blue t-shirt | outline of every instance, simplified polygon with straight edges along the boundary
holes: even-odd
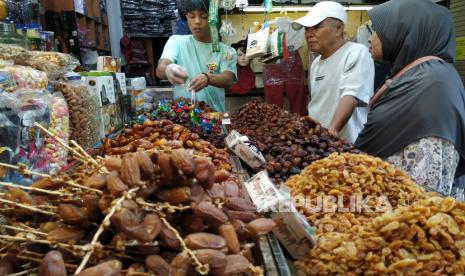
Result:
[[[236,51],[232,48],[220,42],[220,52],[213,52],[211,43],[207,43],[196,41],[192,35],[173,35],[168,40],[164,48],[161,59],[166,59],[185,68],[188,73],[188,77],[187,84],[194,77],[202,73],[215,74],[219,74],[226,71],[232,72],[237,80],[237,74],[236,70],[237,56]],[[223,88],[218,88],[210,85],[195,94],[196,101],[204,101],[217,111],[225,112],[225,92]],[[175,98],[182,97],[190,98],[190,94],[184,86],[176,85],[174,94]]]

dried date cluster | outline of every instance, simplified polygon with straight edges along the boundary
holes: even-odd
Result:
[[[290,177],[286,183],[290,190],[293,197],[299,199],[296,206],[306,217],[310,224],[316,228],[317,235],[328,232],[348,232],[353,225],[367,224],[372,218],[378,216],[382,212],[389,211],[398,207],[408,205],[427,196],[426,192],[419,186],[411,180],[407,173],[378,158],[363,154],[335,153],[326,158],[316,161],[303,170],[301,174]],[[336,202],[329,201],[329,197],[336,198]]]
[[[243,197],[243,192],[237,178],[224,169],[216,169],[210,158],[194,155],[183,149],[172,149],[169,153],[153,150],[139,151],[118,156],[106,156],[102,161],[101,169],[90,174],[75,174],[72,181],[65,176],[59,179],[44,178],[31,185],[34,190],[28,193],[16,188],[11,188],[2,196],[3,202],[13,202],[11,208],[1,209],[1,213],[9,219],[9,236],[3,236],[0,245],[5,249],[9,248],[11,253],[5,255],[0,262],[0,275],[18,272],[19,264],[33,260],[41,263],[37,268],[39,275],[64,275],[75,271],[89,245],[94,247],[86,269],[76,275],[82,276],[91,275],[139,275],[197,275],[198,264],[207,265],[211,275],[222,275],[253,274],[254,269],[250,243],[260,236],[269,233],[276,224],[273,220],[257,217],[255,206]]]
[[[410,206],[398,208],[394,212],[381,215],[365,225],[356,225],[348,233],[326,233],[320,237],[316,246],[311,251],[307,259],[298,261],[296,265],[300,275],[463,275],[465,271],[465,204],[452,198],[431,197]]]
[[[277,184],[284,181],[290,176],[300,173],[302,169],[306,167],[315,161],[326,157],[335,152],[351,152],[358,153],[351,144],[330,135],[328,131],[309,117],[302,117],[296,114],[291,114],[274,105],[265,103],[261,100],[254,100],[241,107],[232,117],[232,124],[231,129],[236,129],[240,133],[249,137],[257,146],[264,155],[267,162],[265,168]]]
[[[120,155],[130,152],[134,152],[140,149],[148,150],[151,149],[174,149],[181,148],[190,149],[194,151],[196,155],[204,156],[211,158],[216,167],[228,170],[231,170],[229,159],[229,155],[225,149],[218,149],[210,143],[200,138],[198,134],[191,131],[183,125],[176,124],[169,120],[163,120],[145,120],[143,124],[134,124],[132,127],[124,129],[122,134],[112,139],[104,139],[102,147],[98,149],[98,154],[103,155]]]

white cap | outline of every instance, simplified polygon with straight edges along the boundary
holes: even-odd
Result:
[[[347,15],[342,5],[336,2],[330,1],[324,1],[318,3],[303,17],[299,19],[292,23],[292,27],[296,30],[300,30],[304,27],[312,27],[318,24],[327,18],[332,17],[330,18],[335,18],[341,20],[345,25],[347,22]]]

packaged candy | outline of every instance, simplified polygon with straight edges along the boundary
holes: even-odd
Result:
[[[69,143],[69,112],[67,104],[62,94],[60,93],[56,93],[50,96],[50,125],[49,130],[62,140],[67,146]],[[45,137],[45,151],[48,158],[50,169],[50,173],[55,174],[67,164],[68,149],[51,137]]]
[[[0,67],[0,72],[4,72],[8,73],[13,77],[16,82],[19,89],[25,88],[26,89],[46,89],[48,85],[48,80],[47,75],[43,72],[30,67],[17,65],[10,66]]]
[[[0,126],[1,139],[0,140],[0,148],[6,148],[12,155],[9,161],[13,164],[21,163],[26,166],[26,169],[42,173],[49,173],[49,166],[44,147],[45,138],[40,130],[34,126],[35,121],[48,129],[50,118],[49,101],[50,99],[46,92],[41,90],[21,89],[13,93],[0,93],[0,117],[3,122]],[[6,180],[25,185],[30,185],[34,179],[25,178],[16,171],[10,171]]]

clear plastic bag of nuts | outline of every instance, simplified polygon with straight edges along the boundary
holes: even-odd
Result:
[[[85,83],[78,74],[71,73],[66,75],[65,81],[60,81],[55,83],[55,90],[62,93],[69,107],[70,121],[70,138],[86,149],[90,148],[100,139],[104,137],[103,130],[103,122],[100,111],[98,96],[88,91]]]

